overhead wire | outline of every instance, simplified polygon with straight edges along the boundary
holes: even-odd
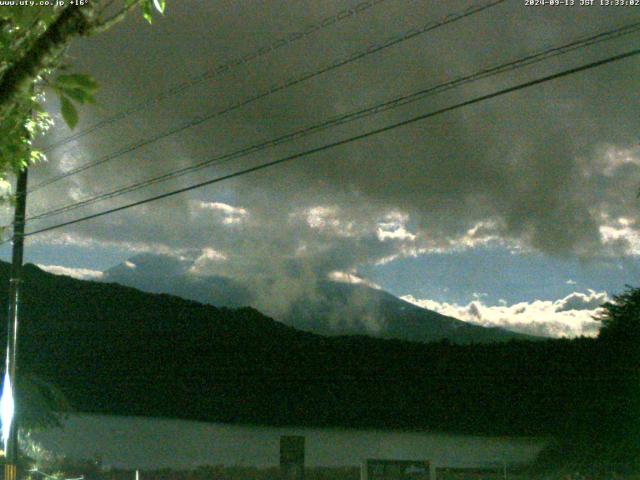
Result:
[[[490,0],[492,1],[474,5],[460,12],[448,14],[440,20],[430,21],[418,28],[413,28],[402,34],[388,40],[381,44],[373,44],[368,47],[336,60],[310,73],[305,73],[268,88],[226,107],[195,118],[182,124],[168,129],[150,137],[131,144],[91,162],[79,166],[40,182],[30,188],[28,194],[59,181],[118,158],[148,145],[244,107],[250,104],[336,69],[342,67],[418,36],[479,13],[505,2],[507,0]]]
[[[622,36],[640,31],[640,20],[617,28],[578,39],[560,46],[550,47],[515,60],[485,68],[472,74],[464,75],[443,83],[364,108],[328,119],[321,122],[257,144],[185,167],[124,186],[108,192],[104,192],[84,199],[28,216],[29,221],[39,220],[70,211],[141,189],[162,182],[180,177],[208,167],[252,154],[267,148],[273,147],[323,130],[357,120],[420,100],[432,95],[438,94],[466,84],[537,63],[550,58]]]
[[[247,54],[237,56],[226,62],[216,66],[158,93],[154,96],[141,101],[128,108],[119,112],[69,136],[52,143],[43,149],[44,154],[71,142],[146,109],[152,104],[160,102],[168,98],[179,94],[204,81],[226,73],[237,67],[248,63],[298,41],[312,34],[353,16],[360,15],[370,8],[387,0],[364,0],[354,6],[340,11],[306,27],[303,31],[295,31]]]
[[[556,73],[505,88],[420,115],[344,139],[310,149],[275,160],[237,171],[233,173],[214,178],[127,204],[42,228],[24,234],[24,238],[104,216],[183,193],[278,165],[364,139],[465,107],[544,83],[562,78],[618,61],[640,55],[640,48],[626,52]],[[1,243],[9,243],[8,240]]]

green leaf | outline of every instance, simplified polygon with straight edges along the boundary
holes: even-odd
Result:
[[[34,102],[32,109],[37,113],[45,113],[46,111],[42,105],[42,104],[38,102]]]
[[[142,14],[144,19],[150,24],[151,24],[153,19],[152,16],[152,5],[151,0],[143,0],[141,3]]]
[[[153,3],[156,9],[159,13],[164,14],[165,8],[165,0],[153,0]]]
[[[60,75],[56,78],[55,83],[59,88],[65,89],[69,88],[80,89],[92,93],[96,91],[98,87],[96,81],[91,76],[83,74],[72,74],[68,75]]]
[[[80,104],[91,103],[91,104],[95,103],[95,97],[90,93],[84,90],[79,89],[75,88],[63,89],[64,94]]]
[[[78,122],[78,113],[75,107],[69,99],[65,96],[60,96],[61,106],[61,113],[65,121],[70,129],[74,129]]]
[[[41,13],[39,8],[34,8],[27,5],[21,6],[13,5],[15,6],[8,6],[0,7],[0,18],[6,19],[12,22],[14,27],[21,29],[25,29],[32,25],[36,17]]]

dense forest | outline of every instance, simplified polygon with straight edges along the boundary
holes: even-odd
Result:
[[[549,435],[566,440],[554,444],[545,455],[566,457],[575,455],[588,462],[585,452],[614,463],[630,465],[639,458],[638,426],[640,419],[638,322],[608,322],[599,339],[586,338],[462,345],[445,342],[427,344],[359,337],[324,337],[298,331],[272,320],[252,308],[220,309],[171,296],[145,293],[119,285],[83,281],[48,274],[32,266],[26,266],[19,351],[20,370],[58,384],[76,411],[173,417],[213,421],[267,424],[399,428],[498,435]],[[5,264],[0,272],[0,298],[7,298],[8,272]]]

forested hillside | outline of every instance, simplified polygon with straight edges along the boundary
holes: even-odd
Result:
[[[442,343],[426,344],[361,337],[323,337],[298,331],[270,319],[252,309],[221,309],[166,295],[149,294],[118,285],[83,281],[48,274],[30,265],[25,270],[23,318],[20,328],[20,369],[38,374],[61,387],[77,411],[162,416],[228,422],[421,429],[488,434],[531,435],[549,434],[620,437],[622,430],[630,434],[637,425],[637,398],[634,383],[638,377],[637,349],[613,341],[586,339],[465,345]],[[7,298],[7,267],[2,264],[0,298]]]

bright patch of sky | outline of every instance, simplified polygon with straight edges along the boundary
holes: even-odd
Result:
[[[637,256],[592,259],[588,261],[581,261],[575,258],[558,258],[538,253],[513,253],[502,247],[481,247],[463,251],[424,254],[415,258],[401,258],[385,264],[362,267],[357,273],[398,296],[410,295],[419,299],[429,299],[465,305],[480,294],[486,305],[499,305],[501,300],[511,304],[525,301],[540,300],[554,301],[575,292],[606,291],[611,295],[623,291],[625,284],[640,285],[640,264]]]

